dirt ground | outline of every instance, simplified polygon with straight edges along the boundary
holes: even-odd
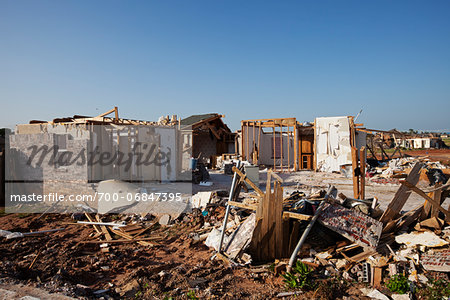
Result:
[[[262,265],[231,266],[219,259],[214,259],[214,251],[205,246],[200,236],[211,231],[211,226],[220,224],[226,210],[222,205],[210,208],[206,216],[197,211],[187,215],[181,215],[171,226],[161,226],[152,218],[142,221],[134,215],[107,215],[105,221],[125,220],[128,224],[138,221],[149,228],[145,237],[154,237],[153,246],[144,246],[133,243],[109,243],[108,252],[102,249],[100,243],[84,243],[99,240],[92,226],[67,224],[75,222],[68,214],[0,214],[0,229],[17,232],[37,231],[64,227],[66,230],[40,235],[8,240],[2,238],[0,245],[0,295],[11,292],[24,291],[23,286],[30,288],[28,295],[35,295],[35,289],[55,295],[63,295],[76,298],[95,299],[270,299],[287,290],[283,277],[273,272],[273,262]],[[340,174],[319,173],[311,171],[278,174],[283,178],[285,196],[299,189],[307,193],[333,185],[342,193],[352,197],[352,180]],[[344,280],[338,276],[323,276],[324,272],[317,272],[315,289],[286,298],[309,299],[370,299],[361,295],[360,284]],[[377,197],[384,210],[399,187],[398,183],[379,184],[367,182],[366,197]],[[229,190],[232,177],[213,170],[210,177],[214,183],[212,187],[194,186],[194,193],[204,190]],[[411,194],[403,210],[409,210],[424,202],[419,195]],[[260,171],[260,187],[264,190],[267,170]],[[437,151],[434,155],[450,158],[450,151]],[[415,152],[419,156],[430,154]],[[426,187],[427,183],[422,181],[421,186]],[[47,298],[36,293],[36,297]],[[382,292],[388,294],[387,290],[382,288]]]
[[[83,244],[82,241],[95,240],[93,227],[65,224],[73,221],[69,215],[47,214],[40,218],[38,214],[10,214],[0,216],[0,227],[4,230],[24,232],[66,227],[65,230],[38,236],[7,240],[3,240],[0,246],[0,288],[8,291],[21,290],[18,285],[44,290],[55,295],[66,295],[71,297],[93,299],[101,297],[108,299],[177,299],[239,299],[269,299],[286,290],[282,277],[273,273],[268,265],[232,267],[219,260],[212,260],[213,252],[195,238],[202,229],[206,218],[189,216],[169,227],[153,226],[150,235],[160,237],[151,248],[135,244],[110,243],[110,253],[103,253],[99,244]],[[349,284],[339,279],[318,279],[317,290],[300,294],[299,298],[310,298],[313,292],[318,297],[325,299],[333,299],[345,295],[354,295],[353,299],[360,299],[357,290],[351,289]],[[214,213],[218,217],[223,216],[224,209],[220,208]],[[329,291],[330,286],[334,286],[333,291]],[[28,294],[34,295],[31,289]]]

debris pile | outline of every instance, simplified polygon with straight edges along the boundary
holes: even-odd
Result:
[[[192,197],[190,210],[176,216],[143,214],[112,214],[96,215],[86,212],[69,215],[44,214],[40,217],[30,214],[2,216],[0,280],[25,283],[70,296],[93,298],[136,298],[141,299],[170,297],[241,298],[252,296],[259,298],[287,297],[299,295],[305,298],[315,297],[329,299],[348,297],[359,299],[364,296],[382,299],[397,299],[399,294],[426,298],[433,294],[444,295],[450,269],[450,212],[441,205],[449,195],[450,184],[442,180],[425,189],[417,184],[424,167],[421,163],[414,164],[387,208],[383,212],[376,197],[360,199],[350,198],[332,186],[325,190],[315,190],[309,194],[297,190],[287,195],[283,193],[284,180],[274,172],[268,170],[265,189],[251,181],[238,161],[232,168],[233,180],[230,191],[201,191]],[[409,211],[402,210],[411,193],[416,193],[425,199],[423,204]]]
[[[350,281],[365,283],[386,293],[401,292],[389,287],[393,278],[406,278],[408,292],[414,293],[413,287],[427,286],[432,278],[438,276],[435,272],[450,272],[450,222],[450,212],[440,206],[449,195],[448,185],[445,180],[437,182],[425,192],[416,186],[422,169],[431,166],[415,163],[386,210],[380,209],[376,198],[368,199],[353,199],[347,197],[332,187],[307,196],[303,193],[298,191],[283,199],[280,185],[282,181],[275,180],[273,194],[271,190],[271,180],[269,171],[265,193],[255,186],[252,197],[239,198],[239,189],[248,178],[239,168],[233,167],[238,182],[237,187],[231,189],[228,205],[248,211],[257,211],[241,221],[241,225],[230,234],[225,234],[223,245],[219,243],[221,230],[213,229],[204,243],[213,248],[230,263],[236,265],[248,263],[252,260],[256,262],[278,261],[276,268],[278,273],[286,269],[290,272],[284,273],[285,280],[289,286],[295,279],[295,268],[303,268],[294,264],[295,260],[310,267],[321,276],[338,276]],[[412,191],[424,197],[424,204],[412,210],[403,213],[402,209]],[[382,294],[379,290],[365,289],[367,296],[372,297],[378,293]],[[314,223],[316,215],[319,223],[313,227],[314,231],[308,234],[310,225]],[[282,203],[282,207],[278,216],[278,203]],[[288,265],[286,258],[293,253]],[[238,243],[232,240],[239,236]],[[300,238],[296,249],[292,249]],[[223,227],[228,226],[225,219]],[[241,249],[234,248],[237,243]]]
[[[415,164],[419,162],[423,164],[423,169],[421,172],[421,179],[428,181],[433,185],[439,182],[441,183],[449,178],[450,174],[450,168],[449,168],[438,161],[432,161],[426,157],[405,157],[401,158],[395,158],[384,162],[380,161],[371,161],[367,170],[366,175],[371,183],[379,183],[383,184],[390,183],[399,184],[400,179],[407,177],[413,166]]]

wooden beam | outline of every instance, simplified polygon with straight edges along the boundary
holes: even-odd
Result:
[[[114,107],[115,115],[115,121],[118,121],[119,117],[118,108],[117,106]]]
[[[114,112],[116,112],[117,107],[114,107],[114,108],[106,112],[95,117],[93,118],[100,118],[108,115]]]
[[[239,175],[239,177],[251,186],[260,196],[264,197],[265,194],[260,190],[258,186],[249,179],[248,179],[246,175],[242,173],[239,169],[234,166],[233,166],[232,170]]]
[[[304,221],[308,221],[312,219],[312,216],[293,212],[284,211],[283,214],[284,217],[300,220]]]
[[[283,157],[284,159],[283,152],[283,128],[280,124],[280,153],[281,151],[280,155],[281,159],[280,160],[281,168],[281,172],[283,172]]]
[[[260,146],[261,134],[262,129],[259,125],[258,130],[259,128],[258,137],[258,147],[257,160],[256,164],[258,165],[259,163],[259,159],[261,150]]]
[[[258,205],[257,203],[253,204],[246,204],[241,202],[233,201],[228,201],[228,205],[229,205],[240,208],[245,209],[256,211],[258,207]]]
[[[392,200],[383,214],[380,218],[380,221],[385,225],[391,220],[395,219],[400,212],[409,197],[411,192],[405,185],[401,185],[394,196],[393,200]],[[420,171],[422,167],[422,163],[416,163],[410,172],[407,178],[406,177],[406,182],[414,186],[418,182],[420,175]]]
[[[295,125],[294,128],[294,171],[298,171],[299,168],[298,163],[298,142],[299,144],[298,134],[297,125]]]
[[[206,123],[206,125],[208,128],[219,141],[221,138],[221,137],[217,132],[215,128],[209,123]]]
[[[444,199],[441,198],[442,192],[442,190],[440,189],[434,192],[433,193],[434,198],[435,202],[440,204],[441,205]],[[431,211],[431,218],[436,217],[438,217],[439,211],[438,207],[437,207],[434,205],[433,204]],[[440,184],[441,183],[436,184],[439,186]]]
[[[123,232],[119,230],[111,229],[111,230],[113,233],[118,235],[124,238],[129,240],[133,240],[133,237],[130,235]],[[145,241],[135,241],[139,244],[145,246],[154,246],[153,244]]]
[[[288,171],[289,173],[291,169],[290,168],[290,143],[291,145],[290,140],[290,128],[288,125],[287,130],[287,154],[288,160],[287,165]]]
[[[93,218],[87,213],[85,211],[85,215],[87,219],[91,222],[95,222]],[[98,226],[97,225],[93,225],[94,228],[96,232],[101,234],[102,232]]]
[[[366,153],[364,145],[360,150],[359,152],[360,170],[361,173],[360,178],[360,188],[359,192],[360,196],[359,198],[363,200],[365,199],[365,180],[366,166],[365,161]]]
[[[271,127],[273,128],[273,170],[277,169],[276,168],[276,149],[275,132],[275,126]]]
[[[430,197],[424,192],[415,186],[415,184],[411,184],[410,182],[406,181],[401,181],[402,186],[405,186],[418,194],[424,198],[432,204],[433,206],[438,208],[440,210],[439,211],[443,212],[446,217],[446,221],[449,221],[450,219],[450,212],[443,208],[442,207],[439,202],[434,199]]]
[[[352,146],[351,148],[352,162],[352,168],[353,188],[353,195],[355,199],[359,199],[360,195],[359,184],[359,176],[356,175],[357,169],[359,168],[358,165],[358,155],[356,147]]]
[[[107,227],[103,225],[100,225],[100,228],[106,239],[106,241],[111,241],[112,239],[112,238],[109,232]],[[102,221],[98,214],[94,217],[96,217],[97,222],[102,222]]]
[[[241,122],[241,141],[242,159],[245,160],[246,160],[245,151],[245,143],[244,128],[244,124],[242,120]]]

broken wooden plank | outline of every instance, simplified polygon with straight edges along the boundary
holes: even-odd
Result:
[[[125,239],[121,239],[106,241],[93,240],[87,241],[81,241],[80,243],[84,244],[88,244],[92,243],[94,244],[113,243],[129,243],[142,241],[157,240],[163,239],[164,238],[160,236],[157,236],[153,237],[139,238]]]
[[[28,269],[32,269],[32,268],[35,263],[37,259],[40,255],[42,251],[43,250],[39,250],[39,251],[35,257],[32,262],[29,266]]]
[[[400,212],[409,197],[411,193],[407,187],[402,184],[397,191],[394,197],[383,214],[380,218],[380,220],[383,224],[387,224],[391,220],[395,219]],[[422,163],[417,162],[414,166],[405,181],[413,185],[417,184],[420,175],[420,171],[422,167]]]
[[[286,211],[284,211],[283,214],[284,217],[286,217],[290,218],[304,221],[308,221],[312,219],[313,216],[309,215],[306,215],[298,213]]]
[[[436,200],[430,197],[424,192],[418,188],[414,185],[407,181],[402,181],[402,186],[404,186],[410,189],[418,194],[424,198],[428,201],[433,205],[439,209],[439,211],[443,212],[446,218],[446,221],[450,220],[450,212],[444,209],[440,204],[441,203],[434,201]]]
[[[444,199],[441,198],[442,192],[442,190],[440,189],[433,192],[434,199],[436,204],[439,203],[439,206],[434,205],[432,205],[431,212],[431,218],[436,217],[438,217],[439,211],[439,207],[440,205],[441,206]],[[436,186],[440,186],[439,182]]]
[[[260,196],[264,197],[265,193],[260,190],[258,186],[249,179],[248,179],[246,175],[242,173],[239,169],[234,166],[233,166],[232,170],[239,175],[240,178],[244,178],[245,182],[249,184]]]
[[[240,208],[252,210],[256,211],[258,207],[258,204],[246,204],[241,202],[233,201],[229,201],[228,204],[229,205]]]
[[[382,268],[378,267],[374,267],[373,269],[372,284],[375,288],[379,288],[381,287],[382,279]]]
[[[101,234],[102,232],[98,226],[93,224],[93,226],[96,232]],[[94,222],[94,219],[87,213],[85,213],[86,218],[91,222]]]
[[[275,182],[274,193],[275,199],[274,207],[274,211],[275,215],[274,219],[275,231],[274,229],[275,239],[275,258],[281,258],[283,253],[283,221],[283,189],[280,182]]]
[[[129,240],[133,240],[133,237],[130,235],[123,232],[119,230],[113,229],[110,230],[114,233],[124,238]],[[153,246],[153,244],[145,241],[137,241],[138,244],[145,246]]]
[[[366,155],[365,148],[364,146],[359,150],[360,170],[360,182],[359,199],[365,200],[365,178],[366,170],[365,159]]]
[[[104,225],[100,225],[100,228],[105,237],[106,241],[111,241],[112,239],[112,238],[109,232],[107,227]],[[99,215],[98,214],[95,216],[97,221],[100,223],[101,223],[101,220]]]
[[[356,173],[358,169],[358,156],[356,147],[351,146],[352,166],[352,173],[353,183],[353,187],[354,199],[359,198],[359,177]]]

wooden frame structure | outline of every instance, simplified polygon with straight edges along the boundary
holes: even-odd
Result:
[[[260,164],[261,144],[261,138],[263,134],[272,135],[272,157],[273,161],[272,165],[274,170],[279,171],[296,171],[302,168],[303,163],[298,163],[302,158],[302,136],[300,133],[301,128],[304,128],[303,124],[297,122],[296,118],[276,118],[272,119],[241,120],[241,152],[243,160],[252,160],[254,164]],[[313,162],[314,156],[314,151],[311,144],[311,149],[308,153],[310,156],[309,169],[316,168]],[[287,149],[283,149],[283,137],[287,137],[288,145]],[[291,142],[293,145],[293,159],[291,162]],[[313,125],[307,126],[307,128],[313,128]],[[268,132],[264,132],[263,129],[268,129]],[[311,143],[315,142],[313,137]],[[282,163],[287,160],[287,164]],[[279,152],[279,157],[276,156]],[[276,162],[279,158],[279,163]],[[251,138],[249,137],[251,131]]]
[[[402,157],[404,156],[399,146],[396,141],[397,140],[396,136],[403,140],[406,139],[407,135],[403,133],[396,130],[386,131],[373,129],[359,128],[356,130],[368,133],[367,134],[367,139],[366,148],[370,152],[372,157],[378,160],[375,150],[378,148],[380,150],[381,160],[389,160],[393,158],[398,153]],[[394,152],[390,155],[386,154],[385,148],[389,148],[389,145],[387,145],[385,135],[394,140],[395,148]]]

